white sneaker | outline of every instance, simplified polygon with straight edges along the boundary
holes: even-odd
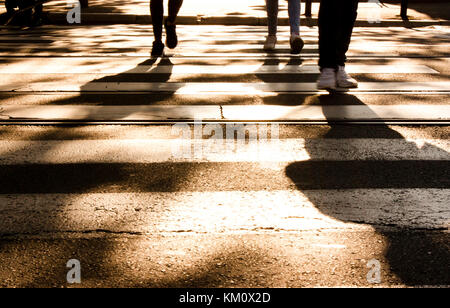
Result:
[[[317,88],[323,90],[336,89],[337,82],[335,69],[331,68],[324,68],[321,73],[317,82]]]
[[[337,86],[340,88],[356,88],[358,87],[358,83],[355,79],[348,75],[346,71],[344,66],[339,66],[337,71],[336,74]]]
[[[267,35],[266,41],[264,45],[264,50],[267,51],[273,51],[275,48],[277,41],[277,37],[274,35],[269,35],[268,37]]]

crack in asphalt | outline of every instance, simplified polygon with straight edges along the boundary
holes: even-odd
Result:
[[[221,105],[219,105],[220,111],[221,120],[225,120],[223,109],[223,106]]]

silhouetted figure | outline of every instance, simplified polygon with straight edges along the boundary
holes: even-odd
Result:
[[[401,3],[401,18],[406,21],[410,20],[409,19],[407,14],[409,1],[407,0],[402,0]]]
[[[319,55],[320,53],[319,65],[321,69],[321,74],[318,81],[318,88],[321,89],[333,90],[337,88],[355,88],[358,86],[357,81],[349,76],[345,71],[346,55],[349,47],[354,26],[357,16],[358,0],[321,0],[320,4],[319,19]]]
[[[299,54],[303,48],[304,43],[300,36],[300,0],[288,0],[288,7],[290,26],[290,31],[291,35],[290,37],[291,53],[294,54]],[[264,46],[264,50],[269,51],[274,50],[277,42],[277,30],[278,22],[279,4],[279,0],[266,0],[266,5],[268,20],[268,35]]]
[[[183,2],[183,0],[169,0],[169,13],[168,18],[164,20],[164,11],[163,0],[150,0],[150,9],[152,18],[153,30],[155,39],[153,43],[152,56],[162,56],[165,47],[162,41],[163,21],[166,32],[166,44],[168,48],[173,49],[177,46],[178,42],[176,31],[176,19]]]

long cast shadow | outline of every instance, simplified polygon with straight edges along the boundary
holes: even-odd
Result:
[[[45,234],[60,230],[62,223],[68,217],[61,217],[52,213],[48,215],[43,215],[39,198],[41,194],[65,194],[53,211],[62,213],[73,200],[73,194],[83,194],[95,192],[133,191],[131,192],[176,191],[179,184],[195,166],[186,164],[179,164],[175,178],[172,172],[168,172],[168,164],[104,164],[100,163],[88,164],[81,163],[73,164],[68,163],[59,165],[45,164],[29,164],[3,165],[0,169],[2,181],[0,195],[11,196],[15,194],[26,194],[27,198],[22,199],[17,203],[13,199],[5,204],[0,204],[0,224],[3,230],[8,231],[11,224],[11,220],[8,213],[10,207],[32,208],[31,214],[22,221],[24,228],[13,228],[27,230],[25,234]],[[102,267],[107,261],[114,248],[107,241],[97,240],[88,240],[84,241],[65,239],[63,245],[59,239],[48,240],[59,249],[52,254],[54,261],[67,260],[79,256],[82,263],[86,265],[84,273],[85,278],[89,280],[97,278],[96,273],[104,272],[103,277],[108,279],[107,272]],[[15,286],[52,286],[57,281],[64,285],[66,271],[65,264],[55,264],[47,260],[48,256],[42,255],[42,262],[30,263],[28,271],[42,273],[30,281],[22,280],[16,282]],[[34,242],[20,239],[14,239],[16,232],[10,234],[4,233],[0,234],[0,251],[20,251],[24,260],[30,259],[28,249],[34,247]],[[137,78],[156,78],[158,82],[167,82],[171,76],[171,64],[169,59],[162,59],[158,66],[152,67],[156,60],[152,59],[144,62],[131,71],[149,66],[156,71],[160,66],[164,66],[164,73],[155,75],[151,74],[141,74]],[[128,79],[137,77],[128,71],[122,74],[101,78],[92,82],[114,82],[128,78]],[[60,140],[54,138],[57,134],[55,130],[50,130],[38,136],[31,135],[24,140]],[[26,147],[19,147],[6,153],[12,157],[25,155],[35,145],[31,144]],[[82,92],[78,97],[68,100],[61,100],[60,104],[86,101],[90,101],[94,96]],[[84,249],[84,245],[89,246],[93,241],[98,248],[96,255],[91,257],[80,254]],[[174,93],[161,93],[157,100],[169,99]],[[144,173],[139,184],[134,181],[136,172]],[[52,148],[46,148],[40,153],[44,158]],[[123,222],[117,221],[115,225],[120,226]],[[11,261],[15,265],[13,260],[4,260],[6,264]],[[100,224],[97,231],[103,232]],[[69,136],[67,140],[78,138]],[[87,119],[93,115],[86,115]],[[41,218],[37,222],[36,217]]]
[[[323,155],[314,144],[313,140],[306,141],[306,148],[311,157],[311,161],[291,163],[286,169],[286,174],[295,184],[323,214],[345,222],[368,224],[390,241],[385,254],[391,270],[405,285],[450,285],[450,236],[446,226],[449,220],[448,211],[427,206],[427,202],[434,204],[448,204],[450,196],[445,201],[433,196],[433,191],[450,188],[450,154],[429,144],[419,148],[415,143],[405,140],[401,134],[386,125],[380,125],[373,128],[363,126],[351,128],[337,124],[331,124],[328,132],[324,138],[347,140],[350,147],[356,138],[387,139],[395,139],[417,158],[422,151],[436,151],[449,158],[445,160],[394,160],[390,161],[376,160],[328,161],[319,160]],[[422,215],[435,217],[435,223],[443,223],[442,228],[424,230],[414,221],[405,224],[390,219],[389,212],[400,216],[408,216],[408,210],[425,211]],[[392,196],[392,203],[379,204],[375,197],[378,189],[378,194],[389,192]],[[331,190],[337,192],[335,201],[325,200],[320,190]],[[431,199],[424,199],[419,196],[408,195],[404,190],[408,190],[414,194],[420,194],[420,190],[428,190]],[[405,203],[405,199],[411,203],[407,208],[399,208],[395,201]],[[384,212],[387,216],[368,211],[369,206],[376,206],[379,212]],[[354,104],[365,105],[354,96],[346,95],[348,99],[352,99]],[[325,102],[336,97],[326,95],[318,98]],[[349,151],[343,149],[330,147],[329,151]],[[421,215],[417,214],[417,221],[422,219]],[[372,190],[375,194],[367,194],[368,190]],[[332,115],[325,114],[329,120]],[[366,111],[371,112],[368,106]]]
[[[134,105],[151,105],[169,101],[174,97],[176,91],[151,93],[128,93],[122,90],[120,94],[113,92],[103,92],[99,90],[94,91],[90,88],[92,84],[105,85],[113,83],[142,82],[148,82],[165,83],[169,81],[172,75],[173,64],[169,58],[163,58],[157,63],[157,58],[151,58],[140,63],[132,69],[115,75],[106,76],[98,79],[93,80],[80,87],[81,92],[78,96],[52,101],[52,105],[80,104],[97,105],[125,105],[129,104]],[[141,72],[148,68],[150,69],[144,73]]]

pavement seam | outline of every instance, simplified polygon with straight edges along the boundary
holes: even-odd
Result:
[[[225,116],[224,115],[223,106],[221,105],[219,105],[220,111],[220,115],[222,120],[226,120]]]

